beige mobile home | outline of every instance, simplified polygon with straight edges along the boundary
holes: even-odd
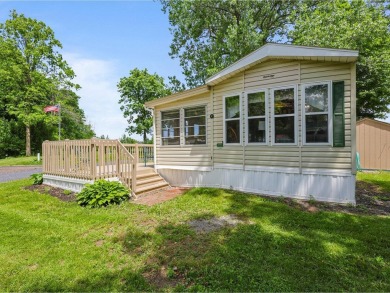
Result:
[[[154,115],[155,169],[173,186],[200,186],[229,188],[242,191],[307,199],[313,197],[317,200],[346,203],[355,203],[355,122],[356,62],[358,55],[357,51],[275,44],[267,44],[206,80],[205,85],[146,103],[146,107],[152,109]]]
[[[357,148],[360,158],[360,167],[363,169],[390,170],[390,124],[385,122],[377,121],[369,118],[365,118],[357,122],[356,131]]]

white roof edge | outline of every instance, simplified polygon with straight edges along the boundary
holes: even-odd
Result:
[[[292,57],[296,56],[303,57],[347,57],[358,58],[358,51],[354,50],[314,47],[302,46],[286,44],[282,44],[268,43],[237,61],[206,80],[205,84],[212,85],[216,83],[214,82],[225,76],[233,73],[239,70],[252,64],[268,57]]]

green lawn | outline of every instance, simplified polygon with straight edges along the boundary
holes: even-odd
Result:
[[[4,159],[0,159],[0,167],[3,166],[8,166],[27,165],[40,165],[42,164],[42,160],[39,162],[37,161],[37,157],[35,156],[31,156],[29,157],[11,157]]]
[[[357,180],[365,181],[366,182],[377,185],[381,191],[388,192],[390,192],[390,172],[383,171],[381,172],[358,172],[357,176]]]
[[[197,188],[174,200],[152,207],[141,206],[130,203],[103,209],[84,209],[73,203],[62,202],[51,196],[25,190],[24,186],[31,184],[29,179],[0,184],[0,291],[148,291],[152,290],[201,291],[390,291],[390,217],[353,215],[333,212],[305,212],[282,203],[236,192],[209,188]],[[186,224],[192,219],[207,218],[234,213],[248,223],[209,233],[197,234]]]

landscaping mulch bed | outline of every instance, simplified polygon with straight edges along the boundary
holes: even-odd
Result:
[[[58,188],[43,184],[39,185],[35,185],[27,186],[25,189],[33,191],[36,191],[43,194],[48,194],[59,199],[59,200],[67,202],[72,202],[76,201],[76,196],[74,192],[64,190],[60,188]]]
[[[348,204],[344,204],[326,203],[313,200],[309,201],[300,200],[288,198],[284,198],[260,195],[272,201],[284,202],[290,206],[310,212],[327,211],[332,211],[358,214],[381,215],[390,215],[390,193],[382,191],[378,186],[362,181],[357,181],[356,186],[356,206]],[[168,190],[160,191],[159,193],[149,194],[135,201],[135,203],[143,204],[151,206],[179,196],[188,189],[186,188],[172,188]],[[42,184],[43,185],[35,185],[27,186],[26,189],[33,191],[37,191],[44,194],[48,194],[57,198],[62,201],[69,202],[76,201],[76,197],[74,192],[66,191],[62,189]]]

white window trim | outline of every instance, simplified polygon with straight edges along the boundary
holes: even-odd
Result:
[[[245,92],[245,122],[246,130],[245,141],[245,145],[254,145],[252,146],[260,145],[264,146],[269,144],[269,113],[268,102],[269,98],[268,95],[268,90],[265,88],[260,88],[258,89]],[[260,92],[264,92],[265,94],[265,115],[261,116],[253,116],[249,117],[248,114],[248,95],[253,93],[257,93]],[[248,120],[254,118],[265,118],[265,142],[249,142],[249,125]]]
[[[163,147],[176,147],[181,146],[181,109],[179,108],[171,108],[167,109],[161,110],[159,112],[160,119],[159,124],[160,122],[160,146]],[[175,110],[179,110],[179,132],[180,130],[179,139],[179,144],[171,145],[163,145],[162,126],[162,121],[163,121],[162,117],[162,113],[164,112],[175,111]],[[172,119],[165,119],[168,120],[174,120]]]
[[[242,138],[243,134],[242,115],[242,94],[240,93],[233,93],[223,96],[223,144],[227,146],[242,146],[243,144],[243,140]],[[226,140],[226,106],[225,102],[226,98],[233,97],[238,95],[239,99],[239,109],[240,115],[239,119],[235,118],[231,118],[227,120],[230,121],[239,120],[240,133],[239,137],[240,141],[239,143],[227,143]]]
[[[297,146],[298,144],[298,110],[298,101],[297,97],[298,93],[298,88],[296,84],[293,85],[276,87],[270,88],[271,94],[271,145],[284,146]],[[276,90],[285,89],[289,89],[291,88],[295,89],[294,90],[294,115],[290,114],[281,115],[277,115],[277,117],[289,117],[294,116],[294,143],[276,143],[275,140],[275,123],[274,102],[274,91]]]
[[[333,145],[333,120],[332,97],[333,99],[332,92],[332,81],[323,81],[321,82],[306,83],[301,85],[301,95],[302,99],[301,104],[301,113],[302,119],[301,117],[302,125],[302,145],[309,146],[326,146]],[[324,84],[328,85],[328,138],[329,138],[328,142],[312,143],[306,143],[306,115],[323,115],[327,112],[311,112],[306,114],[305,109],[305,103],[306,99],[305,92],[305,88],[309,86],[318,85],[322,85]]]
[[[207,105],[203,104],[199,105],[195,105],[187,106],[182,108],[183,113],[182,117],[183,133],[183,146],[203,147],[208,145],[208,129],[207,125],[208,121],[207,117],[208,113]],[[185,109],[188,109],[195,108],[198,107],[204,107],[205,109],[205,124],[206,132],[205,136],[206,142],[205,144],[186,144],[185,141]],[[200,117],[198,116],[192,116],[195,117]]]
[[[203,103],[201,104],[194,104],[188,105],[184,107],[179,107],[169,108],[163,109],[158,111],[159,115],[160,141],[159,147],[166,148],[188,147],[207,147],[208,145],[208,121],[207,117],[208,109],[208,105]],[[185,133],[184,126],[185,128],[184,121],[184,109],[199,107],[201,107],[203,106],[205,107],[206,137],[206,144],[194,144],[196,145],[190,144],[185,144]],[[161,131],[162,131],[161,122],[162,124],[162,112],[174,111],[175,110],[179,110],[180,118],[180,123],[179,121],[180,129],[180,144],[172,145],[163,145],[163,139]]]

